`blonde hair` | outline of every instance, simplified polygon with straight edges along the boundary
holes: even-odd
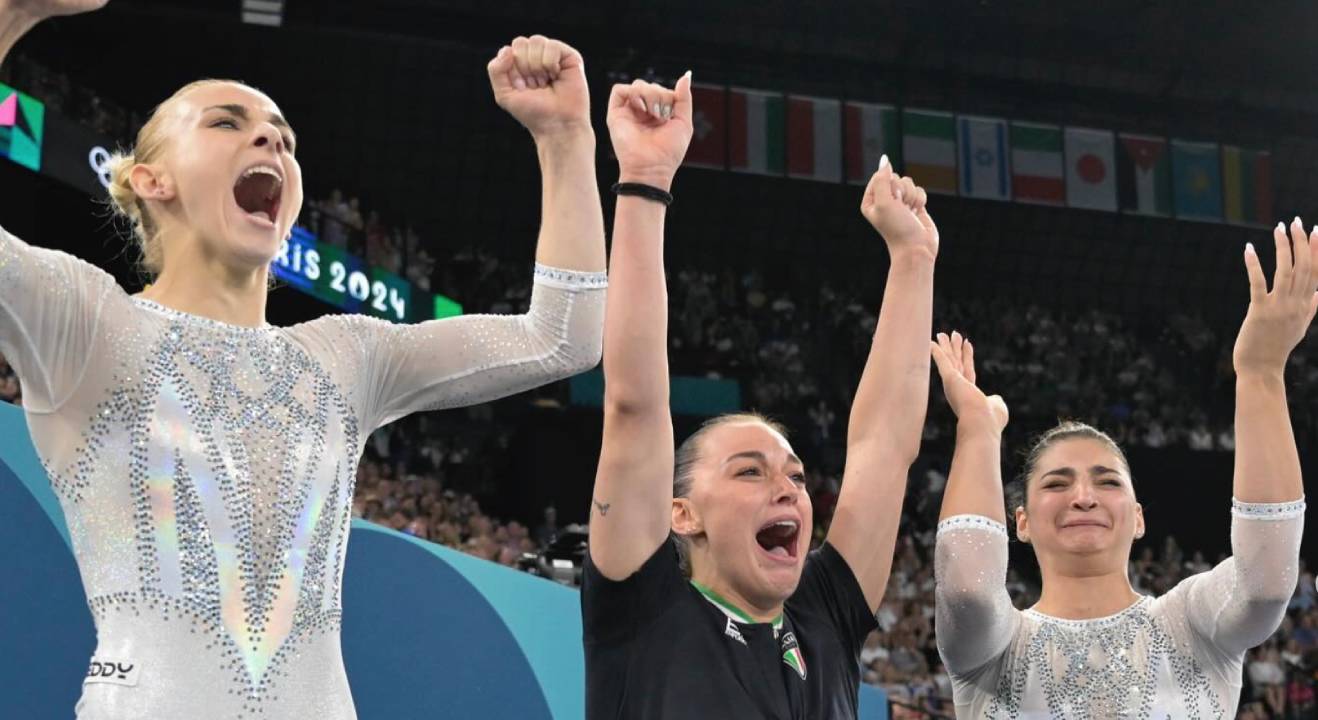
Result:
[[[131,171],[136,164],[156,162],[162,155],[168,138],[165,126],[166,109],[194,89],[219,84],[246,85],[237,81],[221,79],[204,79],[187,84],[154,108],[149,119],[139,131],[131,151],[115,153],[107,163],[111,181],[108,189],[111,205],[115,215],[126,219],[141,252],[140,266],[154,279],[163,270],[164,254],[159,225],[151,215],[143,199],[137,195],[131,184]]]

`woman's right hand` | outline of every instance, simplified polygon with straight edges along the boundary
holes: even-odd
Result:
[[[630,84],[613,85],[607,115],[607,122],[613,149],[619,164],[619,181],[648,184],[667,191],[686,153],[693,134],[691,76],[689,72],[678,79],[672,91],[657,84],[637,80]]]
[[[961,425],[978,423],[988,429],[1000,434],[1009,421],[1009,411],[1002,397],[998,395],[986,396],[976,384],[973,347],[970,341],[955,331],[950,335],[938,332],[936,342],[931,340],[931,353],[938,370],[947,400]]]

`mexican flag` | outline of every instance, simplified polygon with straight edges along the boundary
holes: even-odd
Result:
[[[896,108],[888,105],[848,102],[844,105],[844,151],[846,180],[851,183],[865,185],[876,170],[881,156],[886,153],[893,165],[899,167],[901,160]]]
[[[1111,131],[1066,127],[1064,141],[1066,168],[1066,188],[1067,204],[1072,207],[1113,211],[1117,211],[1116,174],[1114,164],[1114,137]]]
[[[728,156],[730,169],[740,172],[770,175],[782,175],[785,169],[784,136],[784,102],[782,94],[749,89],[731,88],[728,93]]]
[[[1062,132],[1060,126],[1013,121],[1010,126],[1010,134],[1012,166],[1012,187],[1015,200],[1019,202],[1053,205],[1063,205],[1065,201],[1065,180]]]
[[[904,109],[902,114],[903,124],[903,148],[904,174],[908,175],[919,185],[929,192],[955,195],[957,191],[957,151],[955,121],[951,113],[913,109]]]
[[[727,161],[727,121],[726,92],[723,86],[700,84],[692,84],[693,114],[692,118],[693,136],[683,164],[687,166],[725,170]]]
[[[842,129],[841,104],[839,100],[799,96],[790,96],[787,101],[787,147],[786,158],[789,177],[832,182],[840,182],[842,178],[842,150],[841,137]]]
[[[1128,213],[1155,216],[1169,216],[1171,212],[1171,165],[1166,138],[1126,134],[1120,134],[1119,139],[1118,163],[1120,210]]]
[[[960,194],[965,197],[1000,200],[1009,200],[1011,196],[1011,179],[1007,154],[1007,125],[1005,120],[998,118],[962,116],[957,118],[960,177]]]
[[[1236,146],[1222,146],[1222,170],[1226,220],[1231,223],[1264,226],[1272,223],[1271,164],[1271,152],[1244,149]]]

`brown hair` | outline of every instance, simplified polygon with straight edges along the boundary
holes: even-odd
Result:
[[[108,165],[111,181],[108,189],[111,205],[116,215],[128,221],[132,233],[141,251],[140,265],[154,279],[163,268],[164,255],[159,226],[151,216],[144,201],[138,196],[131,184],[131,171],[136,164],[156,162],[160,157],[168,139],[165,128],[166,109],[193,89],[216,84],[244,84],[236,81],[217,79],[204,79],[187,84],[155,108],[148,120],[139,131],[131,151],[116,153],[110,159]]]
[[[1059,442],[1074,439],[1091,439],[1101,442],[1116,455],[1128,477],[1131,475],[1128,461],[1122,449],[1108,434],[1086,423],[1070,420],[1065,420],[1037,437],[1026,455],[1020,475],[1007,489],[1007,517],[1013,517],[1017,507],[1026,507],[1027,501],[1029,479],[1035,471],[1040,458],[1046,451]]]
[[[700,445],[703,438],[715,428],[726,425],[742,423],[760,423],[786,438],[787,430],[782,424],[756,412],[741,412],[721,415],[708,419],[679,445],[676,451],[673,485],[673,498],[684,498],[689,496],[694,482],[694,467],[700,458]],[[670,531],[679,555],[679,563],[684,574],[689,577],[691,573],[689,549],[689,541],[684,537]]]

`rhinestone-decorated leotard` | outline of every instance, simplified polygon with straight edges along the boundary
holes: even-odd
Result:
[[[605,276],[537,267],[529,313],[515,316],[467,316],[404,326],[359,316],[331,315],[290,328],[233,326],[174,311],[124,293],[107,274],[64,253],[30,247],[0,229],[0,351],[20,375],[31,434],[61,503],[97,631],[95,662],[133,668],[132,672],[87,678],[78,707],[79,720],[135,718],[348,720],[356,717],[340,653],[341,585],[355,473],[366,437],[375,428],[411,412],[472,404],[518,392],[592,367],[600,355]]]
[[[1009,542],[1004,525],[978,515],[953,516],[938,524],[936,554],[936,633],[940,653],[952,679],[957,716],[994,720],[1228,720],[1235,717],[1242,681],[1242,664],[1247,649],[1263,642],[1278,626],[1296,582],[1305,503],[1302,499],[1290,503],[1260,504],[1232,502],[1232,556],[1209,571],[1188,577],[1160,598],[1143,597],[1114,616],[1084,620],[1067,620],[1013,607],[1005,586]]]

